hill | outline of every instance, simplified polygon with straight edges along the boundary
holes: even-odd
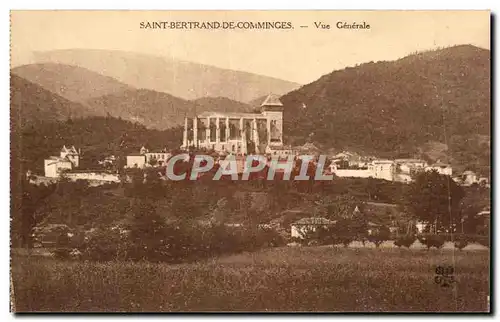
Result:
[[[78,102],[83,102],[91,98],[124,91],[132,88],[110,77],[105,76],[80,67],[61,64],[48,63],[42,64],[33,64],[20,66],[12,69],[12,73],[40,86],[71,101]]]
[[[79,118],[94,115],[96,114],[83,105],[68,100],[43,88],[42,87],[14,74],[11,73],[10,82],[11,118],[11,128],[24,127],[31,126],[44,121],[48,121],[65,120],[69,118]]]
[[[159,150],[165,148],[172,149],[178,147],[182,141],[182,128],[175,128],[165,131],[151,130],[142,125],[111,117],[90,117],[88,118],[64,121],[46,122],[41,122],[35,127],[25,128],[16,138],[21,144],[14,148],[13,153],[20,155],[23,167],[39,174],[43,174],[43,160],[49,156],[58,154],[63,145],[72,145],[81,150],[81,166],[92,168],[97,166],[97,161],[109,155],[122,156],[132,153],[137,153],[141,147],[145,146],[152,150]]]
[[[332,147],[340,149],[357,149],[384,157],[414,156],[424,149],[428,142],[445,144],[452,163],[463,164],[471,161],[470,167],[489,168],[489,143],[490,129],[490,51],[472,46],[464,45],[415,54],[392,62],[372,62],[333,72],[282,97],[285,106],[284,121],[285,134],[290,142],[297,144],[310,140],[325,147]]]
[[[248,105],[252,106],[253,109],[260,107],[261,105],[268,96],[269,95],[265,95],[256,98],[249,102],[248,101]]]
[[[204,97],[191,101],[198,106],[198,110],[205,111],[231,112],[251,112],[253,109],[251,105],[237,101],[229,99],[225,97]]]
[[[193,115],[207,110],[228,112],[245,111],[252,110],[249,105],[223,97],[205,97],[190,101],[184,100],[165,93],[144,89],[135,89],[110,77],[99,74],[80,67],[59,64],[48,63],[19,66],[12,70],[13,79],[12,88],[14,105],[23,105],[22,110],[28,120],[65,120],[70,117],[103,116],[107,115],[142,124],[149,128],[162,130],[184,124],[184,117]]]
[[[75,49],[60,50],[34,53],[34,60],[39,63],[55,63],[82,67],[106,76],[112,77],[123,83],[134,87],[169,93],[174,96],[189,100],[205,97],[226,97],[236,101],[247,102],[271,92],[281,95],[299,87],[298,84],[270,77],[244,72],[225,69],[196,63],[180,61],[168,58],[122,51]]]
[[[196,104],[190,101],[184,100],[165,93],[144,89],[131,89],[120,92],[89,99],[84,103],[97,113],[106,113],[111,116],[134,122],[138,122],[149,128],[156,129],[164,129],[184,124],[184,118],[187,116],[193,116],[195,112],[198,112]]]

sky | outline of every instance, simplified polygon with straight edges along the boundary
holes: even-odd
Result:
[[[150,54],[264,75],[304,84],[309,83],[330,72],[365,62],[398,59],[415,52],[460,44],[469,44],[488,49],[490,45],[490,13],[486,11],[11,11],[11,67],[33,62],[32,52],[75,48],[120,50]],[[157,21],[277,21],[290,22],[294,29],[280,30],[190,30],[168,29],[140,29],[140,23]],[[370,24],[370,29],[340,29],[335,26],[339,22]],[[315,23],[330,24],[330,29],[317,29]]]

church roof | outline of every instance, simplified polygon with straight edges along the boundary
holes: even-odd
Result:
[[[78,153],[75,147],[73,145],[71,148],[67,148],[64,144],[61,150],[61,152],[67,153],[70,154],[77,155]]]
[[[198,118],[213,117],[217,117],[226,118],[224,117],[233,118],[264,118],[264,116],[260,113],[252,113],[226,112],[206,111],[199,114],[197,116]]]
[[[280,100],[278,95],[273,94],[269,94],[261,105],[262,106],[283,106],[283,105]]]

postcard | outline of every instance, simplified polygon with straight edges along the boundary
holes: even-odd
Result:
[[[444,313],[455,312],[490,313],[491,286],[491,92],[490,11],[113,11],[11,10],[10,92],[11,140],[11,312],[221,312]]]

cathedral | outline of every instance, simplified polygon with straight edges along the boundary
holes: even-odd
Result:
[[[191,119],[185,118],[182,149],[187,150],[190,148],[203,148],[209,150],[213,150],[220,153],[229,153],[237,155],[256,154],[272,154],[273,151],[284,151],[288,152],[288,148],[284,147],[283,142],[283,105],[277,95],[269,94],[260,107],[260,113],[244,113],[204,112]]]

